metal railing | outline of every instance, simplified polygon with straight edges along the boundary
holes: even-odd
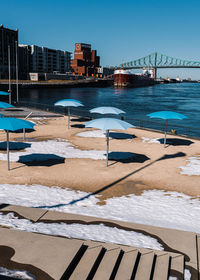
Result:
[[[147,119],[138,119],[127,116],[116,115],[113,117],[118,118],[124,120],[130,123],[139,128],[147,129],[162,132],[165,130],[165,122],[161,120],[155,121]],[[174,134],[191,137],[196,139],[200,139],[200,127],[193,127],[185,126],[173,123],[170,123],[170,121],[168,121],[168,132]],[[16,105],[21,108],[21,106],[40,110],[52,113],[67,115],[67,108],[64,107],[41,103],[20,101],[22,102]],[[90,119],[92,119],[101,116],[98,114],[92,114],[87,110],[83,109],[79,107],[71,107],[70,110],[72,116],[82,117]]]

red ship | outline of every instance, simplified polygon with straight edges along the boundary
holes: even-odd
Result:
[[[147,71],[143,74],[134,74],[129,71],[130,70],[119,69],[114,71],[114,87],[120,88],[133,87],[137,87],[150,86],[155,84],[156,83],[154,78],[151,77],[151,73],[148,71]]]

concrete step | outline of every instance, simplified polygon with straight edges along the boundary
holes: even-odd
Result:
[[[177,277],[178,280],[183,280],[184,278],[184,256],[179,254],[171,257],[170,256],[171,261],[170,270],[169,276]]]
[[[121,249],[115,249],[107,251],[106,251],[104,256],[93,278],[93,280],[96,280],[111,279],[111,276],[113,271],[116,264],[121,251]]]
[[[136,271],[134,280],[139,280],[150,279],[152,268],[153,263],[154,259],[154,254],[153,252],[149,252],[151,253],[141,254],[139,261],[138,266]]]
[[[89,248],[88,248],[82,257],[74,271],[69,279],[71,280],[75,280],[79,279],[80,280],[86,280],[92,270],[96,261],[97,261],[98,257],[103,249],[102,246],[97,246],[99,247]]]
[[[164,253],[163,255],[156,255],[155,270],[154,268],[153,280],[167,280],[168,278],[169,267],[170,261],[170,257],[168,253]]]
[[[126,252],[123,256],[121,261],[116,275],[115,280],[119,280],[124,279],[122,280],[127,280],[131,279],[131,278],[136,261],[138,254],[138,250],[134,250],[132,251]]]

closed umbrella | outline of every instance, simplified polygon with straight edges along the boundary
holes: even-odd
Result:
[[[6,131],[7,137],[7,154],[8,170],[10,170],[9,153],[9,131],[14,131],[25,128],[26,129],[33,129],[33,128],[35,124],[31,122],[24,120],[16,118],[0,118],[0,129],[2,129]]]
[[[94,113],[105,114],[120,114],[125,113],[125,112],[115,107],[105,106],[101,107],[97,107],[90,110],[90,113]]]
[[[135,127],[129,123],[118,119],[112,118],[99,118],[85,123],[85,127],[90,127],[100,129],[106,131],[107,152],[106,155],[106,166],[108,166],[108,162],[109,144],[109,130],[118,129],[126,130],[128,128]]]
[[[70,126],[70,107],[75,107],[84,106],[80,101],[73,99],[65,99],[61,100],[57,102],[53,105],[58,106],[68,107],[68,130]]]
[[[164,143],[164,147],[166,147],[166,142],[167,126],[167,121],[170,119],[177,119],[181,120],[186,118],[188,117],[184,115],[176,112],[170,111],[158,111],[147,115],[148,116],[151,118],[160,118],[166,120],[165,127],[165,132]]]

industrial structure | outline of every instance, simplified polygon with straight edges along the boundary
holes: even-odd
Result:
[[[122,63],[119,68],[122,68],[126,70],[131,69],[142,69],[153,70],[154,74],[154,78],[157,79],[157,70],[159,69],[174,68],[200,68],[200,61],[193,61],[176,58],[171,57],[166,55],[156,52],[149,55],[133,61]]]
[[[0,25],[0,78],[3,79],[7,79],[9,75],[9,55],[10,57],[10,73],[12,79],[15,76],[16,70],[16,48],[18,45],[18,30],[13,30],[6,28],[2,25]]]
[[[100,65],[100,58],[101,57],[97,56],[97,51],[95,50],[91,50],[91,44],[77,43],[75,44],[74,59],[71,60],[71,66],[73,70],[73,73],[76,74],[86,76],[95,76],[97,72],[97,67],[101,66]]]

